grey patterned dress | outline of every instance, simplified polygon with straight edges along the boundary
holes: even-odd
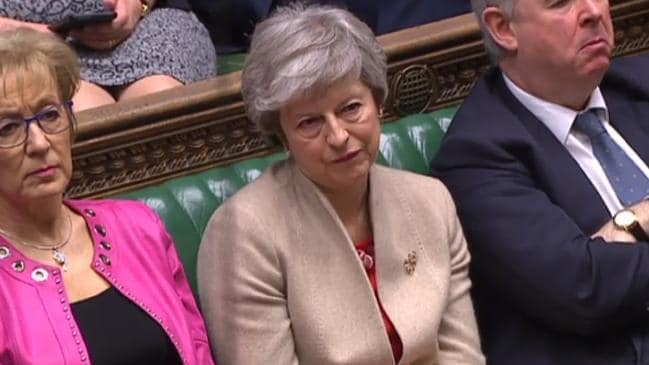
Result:
[[[97,51],[89,49],[71,39],[67,39],[80,56],[82,79],[103,86],[122,86],[147,76],[164,74],[169,75],[184,83],[188,83],[213,77],[216,73],[216,54],[206,29],[190,11],[168,7],[156,8],[147,16],[141,19],[130,37],[110,51]],[[0,0],[0,16],[31,22],[50,24],[65,18],[69,15],[96,12],[104,9],[103,0]]]

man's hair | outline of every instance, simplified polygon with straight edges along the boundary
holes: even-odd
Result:
[[[487,53],[494,64],[498,64],[504,55],[505,51],[501,46],[496,43],[483,21],[483,12],[488,7],[497,7],[501,9],[505,16],[511,19],[513,15],[515,5],[518,0],[471,0],[472,9],[478,20],[483,37],[484,45],[486,49]]]
[[[11,78],[16,82],[19,88],[24,88],[35,82],[39,82],[38,87],[44,82],[54,82],[59,98],[63,101],[71,99],[78,89],[80,77],[80,73],[77,55],[70,47],[57,37],[27,28],[18,28],[10,30],[0,31],[0,76],[2,91],[6,91],[6,84]]]
[[[279,7],[271,16],[257,25],[253,35],[250,49],[242,72],[242,93],[248,116],[265,133],[283,135],[279,126],[279,109],[296,98],[318,94],[339,81],[350,79],[360,80],[371,90],[377,105],[382,105],[387,95],[387,66],[386,55],[369,27],[346,10],[330,6],[295,4]]]

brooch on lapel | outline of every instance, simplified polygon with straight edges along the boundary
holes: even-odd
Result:
[[[414,273],[417,261],[417,255],[416,251],[411,251],[410,253],[409,251],[407,258],[404,260],[403,265],[405,270],[408,275],[413,275]]]

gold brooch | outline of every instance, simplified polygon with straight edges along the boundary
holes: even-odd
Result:
[[[412,252],[409,252],[407,257],[404,261],[403,265],[405,270],[408,275],[413,275],[416,266],[417,260],[417,255],[415,251],[410,251]]]

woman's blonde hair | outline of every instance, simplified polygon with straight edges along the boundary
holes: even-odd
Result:
[[[61,101],[70,100],[79,88],[80,74],[78,59],[74,51],[58,37],[27,28],[19,28],[0,31],[0,80],[2,80],[2,89],[6,96],[6,84],[8,79],[12,78],[21,90],[30,82],[38,81],[47,82],[54,81]]]

